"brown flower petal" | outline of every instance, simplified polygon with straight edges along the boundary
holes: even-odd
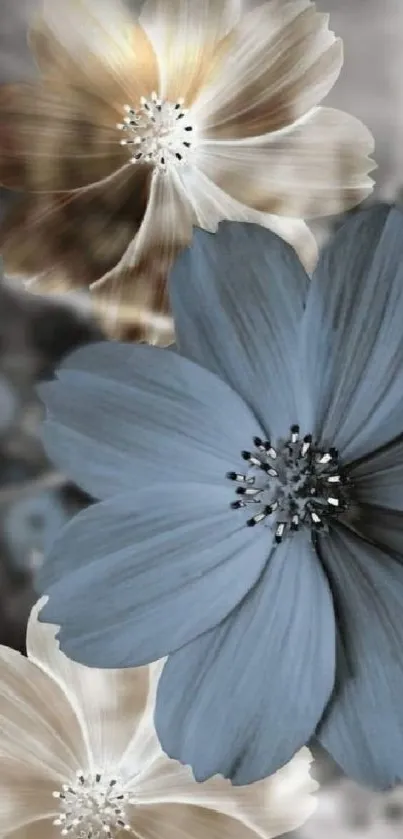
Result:
[[[124,104],[137,104],[141,95],[146,95],[157,89],[159,84],[157,60],[151,44],[146,34],[119,0],[106,3],[102,0],[69,0],[68,4],[58,3],[53,0],[44,0],[41,12],[37,17],[30,33],[30,45],[39,66],[44,74],[65,84],[73,85],[92,93],[103,101],[121,110]]]
[[[190,106],[203,87],[213,78],[217,78],[223,59],[227,54],[231,41],[225,37],[238,21],[240,16],[240,0],[168,0],[146,0],[139,19],[150,38],[159,61],[161,82],[160,94],[172,102],[183,96],[186,106]]]
[[[375,168],[374,162],[367,156],[373,151],[374,143],[371,133],[359,120],[341,111],[319,107],[305,120],[285,131],[254,140],[237,142],[209,142],[200,147],[197,154],[197,164],[207,176],[231,196],[255,209],[280,215],[306,218],[338,213],[359,203],[373,191],[373,181],[367,174]]]
[[[148,341],[154,343],[169,344],[173,340],[172,321],[168,315],[169,307],[166,283],[168,272],[180,250],[191,242],[192,234],[192,210],[175,172],[170,173],[154,171],[147,210],[139,232],[116,267],[93,286],[92,290],[109,334],[115,337]]]
[[[231,198],[197,169],[178,169],[177,173],[158,173],[153,178],[149,202],[142,226],[118,265],[91,288],[107,332],[112,337],[130,341],[146,341],[153,344],[168,345],[174,340],[173,323],[169,313],[167,282],[169,271],[178,253],[192,240],[192,224],[214,231],[222,219],[256,222],[271,229],[294,246],[307,269],[312,270],[317,260],[317,249],[314,237],[305,223],[298,219],[286,219],[253,210]]]
[[[0,182],[9,187],[50,191],[77,189],[107,177],[127,163],[127,152],[120,144],[121,137],[116,125],[120,113],[78,88],[47,82],[43,84],[25,84],[0,87]]]
[[[74,193],[66,194],[35,194],[22,199],[13,209],[0,227],[0,251],[4,259],[6,274],[27,277],[41,275],[32,286],[32,290],[47,291],[86,288],[118,263],[140,226],[146,207],[149,185],[150,169],[146,166],[129,166],[107,181]]]
[[[316,12],[311,0],[272,0],[248,13],[234,32],[234,39],[217,81],[204,91],[194,106],[195,117],[205,127],[206,135],[214,139],[236,139],[261,135],[281,129],[298,119],[319,103],[332,87],[338,77],[343,61],[342,44],[328,28],[328,16]]]

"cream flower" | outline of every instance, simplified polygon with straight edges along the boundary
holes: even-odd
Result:
[[[181,834],[198,839],[273,837],[299,826],[314,812],[315,800],[311,793],[318,787],[310,775],[311,756],[308,749],[302,749],[293,760],[273,777],[245,788],[235,788],[219,776],[201,785],[195,782],[189,769],[167,758],[160,748],[152,722],[155,693],[160,667],[119,670],[92,670],[72,662],[61,653],[55,638],[56,628],[38,622],[41,601],[32,610],[27,633],[28,658],[2,645],[0,650],[0,834],[3,838],[13,833],[14,839],[56,839],[62,835],[74,839],[93,839],[127,833],[141,839],[180,839]]]
[[[122,325],[139,329],[133,336],[164,343],[171,326],[166,293],[166,275],[178,251],[190,242],[193,224],[215,232],[220,219],[249,220],[271,228],[294,245],[308,266],[315,261],[316,244],[303,218],[336,213],[357,204],[370,193],[374,182],[367,175],[375,166],[368,156],[373,148],[372,136],[360,121],[340,111],[317,106],[335,83],[342,65],[342,44],[328,28],[328,15],[317,13],[311,0],[271,0],[250,11],[242,0],[145,0],[131,16],[117,0],[46,0],[29,38],[42,75],[38,83],[3,87],[0,96],[0,180],[6,185],[32,193],[9,217],[0,239],[8,271],[35,277],[34,288],[43,289],[89,285],[105,310],[112,333],[122,336]]]

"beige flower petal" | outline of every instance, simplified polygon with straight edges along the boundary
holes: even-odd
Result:
[[[45,819],[47,820],[35,821],[12,833],[7,834],[7,839],[60,839],[60,827],[53,825],[53,819]],[[2,837],[2,839],[6,839],[6,837]]]
[[[168,300],[166,284],[167,274],[179,251],[191,241],[193,220],[191,208],[176,170],[161,172],[156,170],[152,179],[147,209],[139,232],[116,267],[92,286],[95,301],[106,324],[109,334],[122,336],[122,329],[137,328],[136,340],[143,338],[150,343],[172,343],[172,323],[168,314]]]
[[[164,767],[172,762],[163,752],[155,729],[154,718],[156,695],[158,682],[166,659],[162,659],[148,666],[149,677],[147,698],[144,708],[143,714],[126,745],[126,749],[122,753],[118,768],[119,775],[125,782],[126,788],[131,790],[140,803],[148,804],[167,800],[172,801],[168,794],[168,799],[156,797],[150,794],[150,787],[153,787],[153,779],[157,775],[162,760]]]
[[[229,45],[225,38],[229,30],[236,25],[240,18],[242,0],[168,0],[146,0],[139,19],[154,47],[159,62],[161,83],[160,94],[172,102],[183,96],[186,105],[190,106],[196,96],[205,84],[218,76],[222,59],[227,53]]]
[[[71,289],[86,289],[95,281],[117,264],[135,235],[142,221],[147,203],[150,171],[147,166],[137,167],[129,165],[108,180],[73,193],[37,193],[22,197],[9,212],[0,227],[0,249],[8,276],[37,279],[29,285],[32,291],[46,292],[65,291]]]
[[[59,645],[55,638],[57,627],[38,622],[38,614],[47,598],[43,598],[36,604],[31,613],[28,625],[27,638],[27,650],[29,659],[53,680],[65,694],[80,721],[86,742],[94,762],[94,767],[101,770],[117,763],[134,731],[146,704],[149,686],[148,667],[122,670],[102,670],[85,667],[68,659],[60,650]]]
[[[219,223],[222,219],[257,223],[272,230],[294,247],[307,270],[311,271],[316,264],[318,253],[315,238],[304,221],[298,218],[283,218],[274,214],[277,210],[277,204],[273,202],[272,213],[262,212],[249,207],[233,198],[216,184],[200,170],[194,168],[179,171],[184,191],[192,204],[196,224],[202,228],[215,231]]]
[[[120,0],[71,0],[66,4],[48,0],[44,0],[42,9],[35,21],[30,34],[30,44],[40,68],[46,76],[86,89],[108,103],[121,109],[125,103],[136,105],[142,94],[146,95],[157,89],[159,84],[157,60],[148,37]]]
[[[104,179],[128,163],[127,150],[120,145],[121,135],[116,126],[122,112],[101,102],[82,90],[55,82],[48,81],[42,84],[27,84],[4,86],[0,88],[0,182],[7,187],[31,190],[73,190]]]
[[[57,811],[57,804],[51,792],[60,788],[62,784],[72,779],[77,771],[87,764],[88,757],[78,720],[64,694],[54,682],[32,662],[13,650],[0,646],[0,834],[4,835],[33,820],[42,818]]]
[[[211,138],[232,140],[266,134],[292,124],[320,102],[333,86],[341,70],[343,59],[342,43],[328,28],[328,15],[317,13],[310,0],[270,0],[247,14],[236,29],[233,42],[216,81],[203,91],[192,109],[195,119]]]
[[[2,839],[10,834],[17,839],[23,839],[23,834],[27,833],[29,838],[32,831],[26,828],[35,824],[51,826],[53,818],[57,817],[58,809],[58,803],[51,793],[61,788],[57,780],[54,784],[48,779],[38,778],[34,773],[30,773],[23,764],[17,764],[1,759],[0,800],[0,827]]]
[[[210,809],[189,805],[164,804],[145,807],[133,808],[130,821],[140,839],[207,839],[252,839],[257,835],[247,828],[236,816],[231,817]],[[278,822],[279,833],[283,832],[284,822]]]
[[[313,813],[316,806],[316,800],[313,794],[318,786],[309,773],[312,759],[308,749],[302,749],[291,762],[270,778],[245,787],[234,787],[226,780],[218,776],[203,783],[196,783],[189,768],[169,759],[161,752],[159,757],[151,763],[146,774],[134,785],[134,793],[139,803],[148,805],[165,803],[188,804],[216,811],[240,820],[246,826],[264,839],[268,839],[298,827]]]
[[[197,163],[206,175],[231,196],[256,209],[282,215],[306,218],[339,213],[356,205],[372,192],[374,182],[367,174],[375,168],[374,162],[367,156],[373,152],[374,144],[372,135],[362,122],[346,113],[333,109],[319,108],[312,111],[309,116],[289,129],[263,138],[234,142],[224,141],[201,144],[197,151]]]

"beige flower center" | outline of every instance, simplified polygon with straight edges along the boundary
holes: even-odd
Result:
[[[127,104],[124,109],[127,115],[116,127],[127,134],[127,139],[121,140],[121,145],[127,146],[131,156],[131,162],[135,164],[142,163],[151,163],[161,169],[173,164],[182,165],[189,161],[189,153],[194,143],[195,132],[194,127],[189,121],[187,109],[183,107],[184,100],[180,99],[174,103],[160,99],[154,92],[150,99],[141,98],[139,110]]]
[[[128,793],[124,791],[122,785],[114,778],[106,778],[100,774],[86,775],[79,771],[75,780],[70,784],[64,784],[61,790],[53,792],[53,796],[60,801],[60,815],[54,820],[54,824],[60,826],[61,835],[68,836],[72,839],[99,839],[106,836],[112,837],[122,830],[130,831],[131,827],[127,820],[126,810],[128,804],[132,802]]]

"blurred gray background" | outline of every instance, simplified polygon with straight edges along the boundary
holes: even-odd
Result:
[[[53,469],[43,456],[38,430],[41,411],[34,389],[38,380],[49,375],[63,355],[79,344],[99,338],[101,333],[79,302],[34,298],[22,289],[3,281],[0,285],[0,641],[23,651],[26,617],[35,597],[32,587],[32,574],[40,561],[47,542],[64,520],[90,501]],[[345,40],[345,67],[340,79],[326,103],[342,108],[361,118],[371,128],[376,140],[377,181],[375,197],[391,201],[398,199],[403,182],[403,0],[319,0],[318,9],[330,13],[331,28]],[[399,789],[387,794],[373,794],[341,778],[339,771],[322,756],[318,756],[315,772],[322,784],[317,813],[298,835],[302,839],[394,839],[403,836],[403,792]],[[26,27],[38,0],[0,0],[0,83],[28,79],[35,70],[26,45]],[[0,193],[0,215],[6,211],[10,198],[4,191]],[[318,224],[319,233],[326,233],[327,225]]]

